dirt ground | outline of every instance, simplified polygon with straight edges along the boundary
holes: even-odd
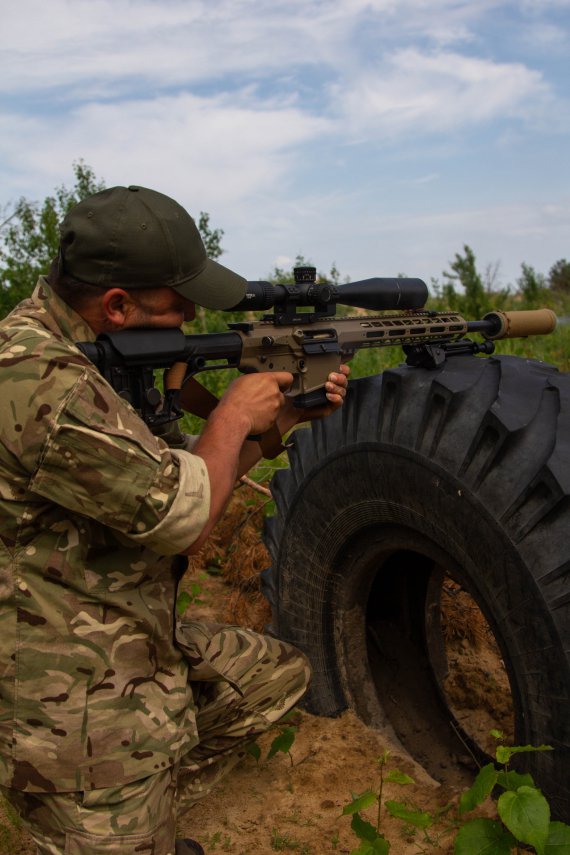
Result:
[[[289,754],[279,752],[268,761],[267,752],[279,730],[272,731],[260,740],[261,758],[248,757],[205,803],[200,804],[179,821],[179,834],[200,840],[208,855],[227,852],[236,855],[270,855],[274,852],[288,852],[300,855],[349,854],[360,845],[341,809],[357,794],[379,787],[379,758],[387,751],[391,754],[384,769],[397,769],[414,778],[415,784],[385,783],[382,799],[405,801],[410,808],[430,812],[435,822],[425,833],[382,812],[383,831],[391,844],[390,855],[409,855],[422,852],[451,853],[457,827],[456,805],[463,786],[460,778],[442,785],[417,764],[387,731],[369,729],[350,710],[337,719],[319,718],[298,710],[292,723],[298,729]],[[237,491],[228,513],[202,553],[194,559],[183,583],[192,601],[187,607],[197,618],[220,620],[262,629],[269,619],[269,607],[259,591],[259,573],[269,565],[269,557],[260,542],[260,526],[268,497],[243,486]],[[508,733],[510,718],[507,685],[499,667],[499,658],[486,627],[475,612],[465,616],[474,606],[452,583],[443,593],[442,622],[450,668],[446,684],[457,718],[467,720],[475,736],[483,741],[490,727],[501,726]],[[0,805],[0,853],[31,855],[34,851],[26,835],[4,816]],[[376,823],[376,809],[370,808],[362,813],[370,822]],[[472,779],[475,767],[468,756],[469,774],[463,781]]]

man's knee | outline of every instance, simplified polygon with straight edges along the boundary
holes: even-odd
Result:
[[[305,692],[309,684],[311,676],[311,668],[308,658],[297,648],[286,642],[268,637],[268,648],[271,653],[268,661],[261,661],[260,682],[264,683],[271,695],[277,698],[296,698],[292,703],[296,703]]]
[[[177,629],[177,642],[189,661],[189,681],[196,683],[225,681],[243,695],[254,685],[273,683],[294,694],[304,691],[310,678],[310,667],[305,655],[291,645],[278,639],[242,627],[184,620]]]

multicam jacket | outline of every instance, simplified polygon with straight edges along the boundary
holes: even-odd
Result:
[[[154,437],[129,405],[116,394],[72,342],[95,339],[91,328],[53,293],[42,277],[33,295],[0,323],[0,375],[2,391],[0,417],[0,785],[37,792],[82,790],[129,782],[161,771],[198,740],[185,660],[174,643],[173,613],[178,574],[175,555],[197,538],[209,517],[209,481],[203,460],[185,451],[174,451]]]

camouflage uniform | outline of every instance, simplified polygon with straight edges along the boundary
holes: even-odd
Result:
[[[173,851],[175,792],[183,805],[190,805],[239,759],[248,738],[263,731],[297,701],[308,683],[307,663],[294,648],[243,629],[187,623],[175,629],[173,612],[177,584],[186,562],[175,555],[200,535],[209,514],[209,479],[202,459],[154,437],[127,402],[119,398],[72,342],[95,339],[92,330],[41,279],[33,295],[0,323],[0,353],[5,401],[0,418],[0,627],[3,642],[0,654],[0,786],[25,817],[41,853],[145,852],[162,855]]]

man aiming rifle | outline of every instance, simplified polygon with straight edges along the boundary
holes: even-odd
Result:
[[[0,620],[3,640],[0,656],[0,788],[20,813],[41,855],[116,855],[136,852],[160,855],[204,852],[196,841],[175,841],[176,813],[200,799],[244,754],[247,743],[287,712],[304,693],[310,674],[304,655],[288,644],[239,628],[174,620],[176,589],[187,563],[185,556],[197,552],[222,514],[236,480],[262,457],[256,437],[272,430],[282,435],[309,415],[284,396],[294,379],[288,371],[249,374],[234,381],[214,408],[194,446],[178,434],[173,442],[154,435],[132,406],[112,388],[74,342],[94,342],[98,335],[142,328],[149,331],[177,327],[193,319],[195,303],[210,309],[230,309],[245,297],[246,281],[207,257],[194,221],[174,200],[140,187],[115,187],[92,196],[72,209],[62,224],[59,256],[32,295],[0,323],[0,358],[4,392],[0,428]],[[325,416],[343,404],[349,368],[342,365],[326,381],[327,404],[311,411],[311,417]]]

